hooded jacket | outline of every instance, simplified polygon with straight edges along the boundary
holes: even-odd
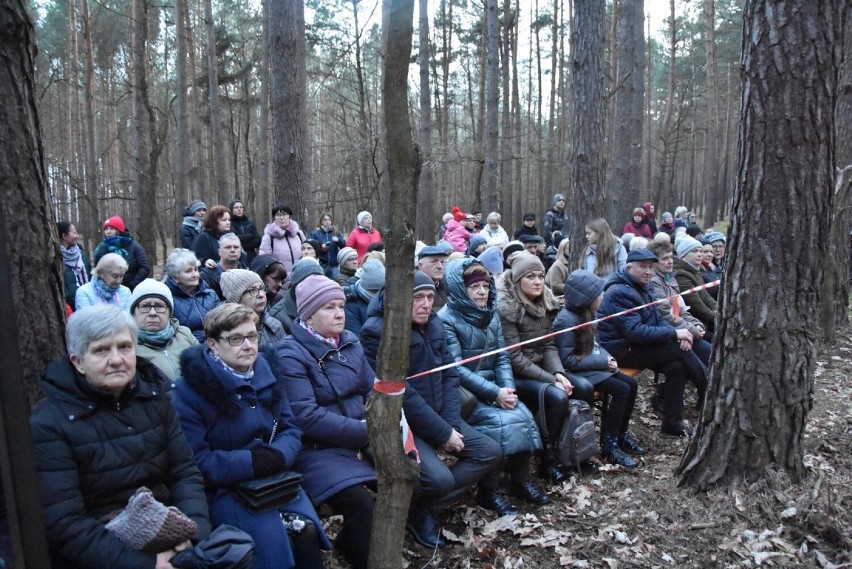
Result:
[[[511,271],[505,271],[496,280],[497,298],[497,309],[503,329],[506,344],[509,345],[548,334],[558,310],[556,299],[547,287],[543,287],[542,295],[534,304],[525,299],[521,299],[511,278]],[[555,383],[555,373],[564,373],[564,368],[561,363],[553,339],[528,344],[511,352],[512,369],[516,378],[532,379],[547,383]]]
[[[564,293],[566,279],[571,271],[569,267],[570,260],[568,257],[570,251],[569,242],[566,238],[559,246],[555,261],[547,271],[545,279],[545,284],[550,288],[554,295],[558,296]]]
[[[248,263],[249,263],[257,256],[259,247],[261,243],[261,236],[254,221],[246,216],[236,216],[231,214],[231,229],[239,238]],[[229,208],[233,210],[233,205]]]
[[[302,257],[301,248],[302,244],[306,239],[297,222],[291,219],[287,228],[281,228],[275,223],[270,223],[265,226],[260,246],[259,253],[265,255],[271,255],[280,261],[283,265],[289,278],[293,265]]]
[[[370,245],[382,242],[382,237],[378,230],[374,227],[367,229],[357,226],[349,232],[345,246],[353,248],[357,252],[359,266]]]
[[[462,422],[458,390],[459,376],[456,367],[407,381],[403,406],[406,418],[413,433],[435,447],[439,447],[449,440],[454,428],[458,430]],[[413,375],[454,361],[447,345],[442,322],[433,312],[424,326],[413,323],[410,336],[410,358],[408,375]],[[384,288],[370,301],[367,320],[362,328],[361,339],[365,355],[371,367],[376,370],[376,360],[383,329]]]
[[[597,338],[603,348],[617,356],[617,351],[639,348],[644,345],[657,345],[678,340],[675,328],[665,322],[655,306],[647,306],[639,310],[600,322],[598,326]],[[600,307],[596,313],[599,318],[617,313],[649,303],[654,300],[647,288],[632,277],[625,268],[614,274],[607,282],[604,288],[604,296]]]
[[[447,224],[446,229],[442,237],[446,241],[451,244],[454,250],[459,252],[466,253],[471,234],[468,232],[466,227],[454,219],[452,219]]]
[[[520,401],[514,409],[502,409],[494,404],[501,388],[515,389],[511,361],[506,351],[457,367],[461,384],[476,396],[477,403],[471,414],[467,418],[467,422],[499,443],[505,455],[540,449],[542,445],[532,414]],[[448,265],[445,278],[448,294],[447,304],[437,312],[442,321],[450,353],[456,361],[506,347],[499,316],[496,310],[496,293],[493,278],[489,281],[491,289],[486,308],[480,308],[469,298],[463,279],[464,271],[474,263],[481,264],[473,258],[452,262]]]
[[[592,351],[588,354],[577,354],[575,349],[576,341],[576,334],[573,330],[555,336],[554,340],[557,347],[560,359],[567,371],[582,376],[594,385],[613,375],[609,368],[608,359],[610,355],[595,339]],[[553,331],[559,331],[568,329],[580,325],[583,321],[578,311],[590,305],[601,292],[601,278],[588,271],[578,271],[572,278],[572,287],[565,287],[564,304],[553,323]]]
[[[135,241],[129,232],[125,232],[115,237],[104,239],[96,248],[92,259],[95,265],[106,253],[116,253],[121,255],[129,265],[122,280],[122,285],[132,290],[140,283],[149,276],[149,267],[145,251],[139,243]]]
[[[188,213],[188,207],[184,212],[184,216],[179,229],[179,242],[181,247],[190,250],[192,250],[195,239],[199,234],[203,226],[203,219]]]
[[[143,553],[130,547],[106,529],[102,516],[125,508],[129,498],[141,486],[149,487],[160,502],[177,508],[198,524],[196,538],[203,540],[211,531],[202,477],[170,401],[169,393],[174,385],[150,362],[137,357],[137,375],[120,398],[94,390],[66,358],[50,364],[40,381],[48,397],[34,410],[30,420],[36,463],[41,484],[44,518],[54,567],[98,567],[151,569],[155,563],[155,555]]]
[[[304,487],[314,503],[319,504],[347,487],[374,481],[376,477],[372,464],[361,457],[359,451],[368,445],[367,425],[364,421],[366,400],[371,392],[375,375],[364,355],[362,346],[355,335],[347,331],[341,335],[339,345],[334,348],[314,337],[300,325],[295,324],[291,335],[276,346],[276,355],[283,374],[281,378],[295,415],[295,423],[303,432],[303,448],[296,461],[295,468],[304,474]]]

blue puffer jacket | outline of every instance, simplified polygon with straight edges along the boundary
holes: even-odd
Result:
[[[338,266],[337,255],[340,249],[345,246],[345,239],[342,233],[332,228],[328,229],[321,227],[310,233],[310,239],[315,240],[328,247],[319,258],[322,266],[334,267]],[[333,238],[337,238],[336,242]]]
[[[458,429],[462,423],[458,390],[459,377],[456,367],[408,381],[405,393],[403,408],[409,425],[415,434],[434,446],[440,446],[449,440],[453,428]],[[454,361],[447,345],[441,320],[433,312],[425,325],[412,324],[412,331],[410,335],[410,358],[408,375],[413,375]],[[375,369],[379,345],[383,328],[384,288],[372,300],[368,308],[368,317],[362,329],[361,338],[365,354],[371,367]]]
[[[507,352],[503,352],[457,367],[461,384],[477,397],[477,405],[467,419],[470,424],[499,443],[505,455],[541,449],[541,440],[532,415],[528,408],[519,401],[515,409],[503,409],[494,405],[500,388],[515,388],[510,358]],[[442,320],[449,350],[456,361],[505,347],[505,343],[501,323],[496,311],[496,293],[492,278],[487,308],[480,308],[468,297],[462,274],[473,264],[482,265],[476,259],[468,258],[451,262],[447,267],[444,280],[448,291],[448,302],[437,314]]]
[[[677,340],[676,330],[662,319],[656,306],[650,306],[598,323],[598,340],[605,349],[614,354],[619,350],[623,351],[636,346],[660,344]],[[646,287],[634,279],[625,268],[612,276],[605,286],[603,299],[597,313],[598,318],[613,314],[652,302],[654,299]]]
[[[367,362],[360,343],[355,335],[344,330],[337,350],[311,335],[296,321],[291,334],[276,346],[276,354],[283,373],[280,377],[294,412],[296,423],[303,432],[303,448],[294,467],[305,475],[303,486],[316,505],[346,488],[375,480],[375,472],[369,461],[359,458],[359,451],[367,446],[368,438],[364,407],[371,390],[375,375]]]
[[[216,307],[220,302],[216,292],[201,278],[199,284],[194,293],[190,294],[180,285],[170,277],[166,277],[164,282],[172,292],[174,304],[174,312],[173,317],[177,318],[180,325],[188,327],[199,342],[204,342],[203,321],[209,311]]]

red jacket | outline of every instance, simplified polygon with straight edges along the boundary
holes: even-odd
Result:
[[[368,230],[356,226],[349,234],[346,242],[346,246],[355,249],[358,255],[358,263],[360,264],[362,259],[366,253],[368,248],[372,244],[382,242],[381,236],[379,232],[375,227]]]

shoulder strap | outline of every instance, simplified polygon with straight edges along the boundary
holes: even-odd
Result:
[[[338,391],[333,381],[329,378],[324,369],[325,361],[321,359],[317,361],[320,369],[327,379],[330,387],[334,395],[343,416],[348,418],[348,414]]]

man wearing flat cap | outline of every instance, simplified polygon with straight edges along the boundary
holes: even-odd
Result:
[[[454,250],[448,242],[442,240],[433,245],[428,245],[423,247],[419,252],[417,258],[417,269],[421,271],[431,278],[435,285],[435,289],[434,310],[436,311],[445,305],[447,301],[447,294],[446,289],[443,285],[444,271],[447,256]]]
[[[661,432],[675,436],[691,436],[690,431],[682,419],[684,386],[689,380],[697,386],[701,398],[706,388],[707,370],[692,350],[693,335],[687,329],[676,329],[663,320],[655,305],[651,305],[598,323],[598,338],[601,345],[625,368],[648,368],[665,375],[666,380],[660,390],[663,401]],[[599,318],[615,314],[653,302],[654,298],[647,287],[654,275],[654,266],[658,258],[648,249],[633,250],[628,254],[626,267],[613,275],[605,286],[603,299],[597,314]]]

